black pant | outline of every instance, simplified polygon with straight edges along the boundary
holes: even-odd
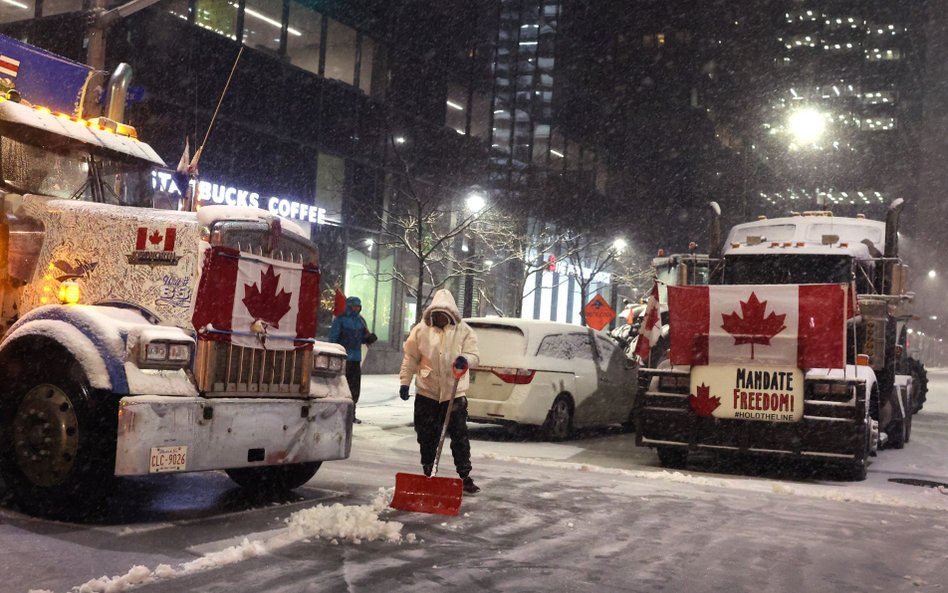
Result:
[[[445,415],[449,402],[438,402],[422,395],[415,395],[414,423],[421,454],[421,463],[424,468],[429,468],[433,465]],[[467,397],[457,397],[454,402],[448,427],[448,434],[451,438],[451,449],[457,472],[461,478],[467,477],[472,469],[467,423]]]
[[[361,389],[361,361],[347,361],[346,366],[346,378],[352,397],[353,403],[356,404],[359,400]]]

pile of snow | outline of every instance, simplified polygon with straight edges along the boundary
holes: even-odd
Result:
[[[319,505],[295,512],[285,519],[286,527],[263,539],[244,538],[240,544],[225,548],[180,565],[176,568],[166,564],[160,564],[153,570],[141,565],[133,566],[126,574],[115,576],[102,576],[72,588],[71,593],[119,593],[139,586],[211,570],[268,554],[273,551],[310,538],[328,539],[335,545],[341,540],[356,544],[366,541],[384,541],[392,543],[416,543],[416,536],[412,533],[402,536],[403,523],[381,520],[378,515],[387,509],[394,490],[381,487],[370,505],[344,505],[337,503],[330,506]],[[28,593],[53,593],[52,591],[32,589]]]

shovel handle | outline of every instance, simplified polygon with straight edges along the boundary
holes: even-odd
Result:
[[[440,458],[446,434],[449,424],[452,410],[460,379],[467,369],[461,369],[459,375],[457,370],[452,365],[452,372],[454,376],[454,381],[451,394],[443,423],[435,458],[432,469],[432,477],[436,477]]]

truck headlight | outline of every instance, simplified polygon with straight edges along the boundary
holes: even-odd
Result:
[[[313,358],[313,371],[319,374],[339,375],[345,370],[345,357],[323,353],[318,353]]]
[[[187,342],[176,342],[160,340],[154,340],[144,344],[141,350],[139,366],[143,368],[172,369],[185,367],[189,365],[192,357],[193,349],[193,343]]]

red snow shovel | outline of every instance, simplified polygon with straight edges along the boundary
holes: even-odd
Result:
[[[432,476],[404,473],[397,473],[395,491],[390,507],[398,510],[456,516],[458,515],[462,498],[463,484],[462,479],[437,477],[438,465],[460,379],[468,368],[457,369],[452,364],[452,372],[454,376],[454,382],[442,429],[432,470]]]

